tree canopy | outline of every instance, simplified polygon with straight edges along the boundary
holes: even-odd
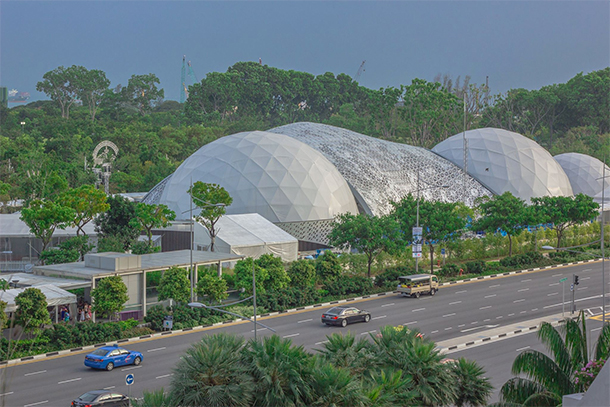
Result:
[[[200,210],[199,214],[193,217],[207,229],[211,240],[210,251],[214,251],[215,238],[217,234],[216,225],[221,216],[226,213],[226,207],[232,204],[233,199],[229,194],[222,186],[215,184],[208,184],[197,180],[187,192],[192,195],[193,204],[197,206]]]
[[[111,318],[114,314],[119,312],[124,308],[124,304],[129,300],[128,290],[121,276],[116,275],[102,278],[97,283],[95,288],[91,290],[91,296],[93,300],[93,311],[100,314],[102,316],[107,316]]]

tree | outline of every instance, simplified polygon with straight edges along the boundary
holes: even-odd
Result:
[[[399,228],[398,224],[392,217],[386,216],[377,217],[364,214],[354,215],[347,213],[338,216],[335,220],[333,227],[328,236],[330,245],[336,247],[343,249],[354,249],[366,255],[367,259],[367,274],[370,279],[371,276],[371,266],[380,253],[384,251],[388,252],[394,250],[399,239]]]
[[[318,256],[315,262],[316,273],[319,281],[323,283],[334,281],[338,279],[342,273],[342,268],[337,255],[330,251],[331,250],[326,250]]]
[[[116,275],[103,278],[97,282],[96,288],[91,290],[91,296],[93,300],[93,311],[101,315],[110,317],[114,314],[119,312],[124,308],[124,304],[129,300],[128,290],[121,276]]]
[[[248,370],[248,366],[242,361],[242,351],[244,347],[244,338],[233,335],[221,333],[213,335],[205,336],[186,351],[186,355],[180,359],[176,365],[171,381],[170,399],[174,405],[187,406],[233,407],[251,407],[257,389]]]
[[[267,270],[259,266],[252,258],[249,257],[245,259],[237,261],[234,269],[235,283],[235,289],[243,289],[245,293],[249,293],[250,296],[253,291],[253,266],[256,282],[257,294],[263,294],[265,291],[265,283],[268,278],[268,274]]]
[[[136,204],[119,195],[115,195],[107,198],[107,202],[110,207],[106,212],[100,214],[94,221],[96,226],[95,229],[97,233],[102,235],[103,238],[114,237],[118,238],[123,246],[123,250],[127,251],[140,234],[139,223],[136,217]]]
[[[208,184],[197,180],[187,192],[192,196],[193,202],[197,207],[201,209],[200,213],[194,218],[199,222],[207,229],[211,240],[210,251],[214,251],[215,238],[217,234],[216,225],[221,216],[226,213],[226,207],[232,204],[233,199],[224,188],[216,184]]]
[[[107,211],[111,207],[107,202],[107,198],[105,193],[91,185],[82,185],[80,187],[66,191],[59,198],[58,202],[64,206],[74,209],[74,217],[71,226],[77,228],[77,237],[82,233],[86,235],[83,227],[92,220],[99,214]]]
[[[380,334],[376,336],[371,335],[376,349],[376,357],[383,366],[388,366],[402,370],[403,374],[412,378],[413,389],[419,392],[414,404],[427,406],[448,404],[454,401],[457,395],[455,376],[443,361],[443,355],[435,347],[435,343],[421,337],[417,331],[406,329],[396,329],[390,325],[381,328]]]
[[[66,240],[58,245],[58,249],[52,250],[46,250],[41,253],[40,258],[46,264],[57,264],[75,262],[79,260],[84,260],[84,255],[91,251],[95,246],[89,243],[88,236],[76,236]]]
[[[69,111],[71,106],[78,99],[77,88],[77,74],[85,68],[73,65],[67,68],[61,66],[52,71],[46,72],[43,76],[43,81],[38,82],[36,86],[36,90],[44,93],[60,106],[62,118],[69,118]]]
[[[158,288],[158,296],[159,300],[174,300],[179,303],[188,303],[190,299],[190,281],[188,276],[188,272],[186,269],[175,267],[171,267],[166,270],[161,278]]]
[[[501,195],[497,195],[490,198],[486,197],[480,198],[478,202],[478,209],[480,213],[480,218],[475,221],[472,228],[475,230],[484,230],[491,233],[495,233],[500,230],[505,232],[509,239],[509,256],[512,256],[512,238],[519,235],[523,231],[523,227],[526,222],[528,214],[524,201],[507,191]]]
[[[369,406],[368,400],[362,389],[362,382],[358,378],[351,375],[349,370],[338,368],[317,358],[315,363],[308,382],[310,389],[308,399],[307,406],[326,407],[344,406],[357,407]]]
[[[110,80],[106,78],[105,72],[98,70],[87,70],[83,68],[83,69],[78,76],[75,84],[76,88],[76,92],[81,101],[88,106],[91,120],[95,120],[96,113],[104,95],[110,84]]]
[[[28,287],[14,298],[17,309],[15,317],[15,321],[18,325],[22,326],[25,332],[31,333],[35,334],[39,332],[42,325],[51,323],[50,315],[47,309],[47,299],[40,289],[32,287]]]
[[[8,304],[4,301],[0,301],[0,332],[2,332],[7,325],[8,320],[8,316],[5,312],[6,307]],[[1,280],[4,281],[6,280]]]
[[[548,350],[551,356],[537,350],[529,349],[519,354],[515,359],[512,366],[512,374],[517,375],[525,375],[525,378],[517,376],[507,381],[500,390],[500,402],[517,406],[536,405],[561,405],[563,396],[582,391],[582,384],[577,382],[575,373],[585,366],[589,360],[587,338],[587,333],[584,312],[582,310],[577,320],[567,318],[563,326],[558,329],[546,322],[542,323],[537,333],[538,337]],[[603,359],[607,360],[610,355],[610,325],[606,323],[601,332],[596,345],[593,360]]]
[[[197,293],[202,296],[207,296],[212,304],[220,302],[228,297],[227,289],[228,289],[226,280],[222,279],[211,273],[206,272],[199,276],[197,284]]]
[[[581,193],[573,197],[553,196],[548,196],[531,199],[533,204],[539,212],[542,219],[542,223],[552,223],[557,234],[557,248],[561,248],[561,242],[564,233],[567,228],[592,220],[599,215],[598,210],[599,206],[591,197]]]
[[[26,223],[34,235],[42,240],[43,246],[43,251],[48,246],[52,238],[53,233],[57,228],[64,229],[67,227],[74,217],[74,212],[71,208],[60,205],[48,200],[37,200],[31,202],[27,208],[22,209],[20,219]]]
[[[243,349],[244,359],[253,378],[256,387],[255,398],[253,405],[265,407],[306,405],[309,391],[307,380],[309,376],[309,356],[302,346],[292,346],[291,339],[283,339],[276,335],[264,337],[262,341],[249,340],[248,347]]]
[[[156,88],[160,81],[155,74],[150,73],[146,75],[132,75],[128,82],[128,85],[121,91],[126,101],[135,107],[142,116],[147,114],[164,99],[164,90]]]
[[[165,205],[161,204],[157,205],[151,205],[140,202],[135,206],[135,216],[141,228],[146,231],[149,246],[152,246],[152,228],[164,228],[170,225],[172,221],[176,218],[176,214]]]
[[[463,229],[466,224],[466,220],[464,216],[464,206],[457,203],[447,203],[436,201],[428,201],[421,198],[419,206],[419,224],[422,229],[422,237],[425,243],[427,243],[430,249],[431,273],[433,273],[435,244],[452,240],[459,236],[457,232]],[[398,221],[400,228],[404,233],[403,238],[406,242],[412,240],[410,232],[417,224],[417,200],[410,194],[398,202],[393,204],[393,215]]]
[[[271,254],[264,254],[255,260],[255,264],[262,269],[266,270],[267,278],[264,283],[265,289],[268,290],[278,290],[286,287],[290,281],[290,279],[283,265],[281,257],[276,257]]]
[[[313,261],[305,259],[300,259],[290,263],[287,273],[290,278],[291,286],[298,288],[313,287],[316,281],[316,275],[315,266]]]
[[[368,406],[375,407],[391,407],[400,405],[405,406],[414,405],[418,392],[414,390],[411,378],[403,374],[401,370],[390,368],[385,368],[377,371],[370,371],[365,378],[365,393],[369,400]]]
[[[457,378],[457,396],[454,404],[458,407],[473,406],[485,406],[494,388],[485,376],[485,370],[475,362],[461,358],[456,361],[450,363],[449,365],[453,370]]]

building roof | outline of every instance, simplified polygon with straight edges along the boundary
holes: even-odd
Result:
[[[298,243],[297,239],[273,224],[258,214],[240,214],[238,215],[226,215],[220,218],[217,224],[219,232],[217,238],[222,240],[231,246],[257,246],[267,244],[290,242]]]
[[[28,273],[13,273],[9,274],[1,274],[0,278],[12,283],[16,283],[21,287],[37,286],[51,284],[60,288],[68,290],[69,289],[73,289],[89,287],[91,285],[89,280],[77,279],[69,278],[71,279],[39,275]]]
[[[272,222],[300,222],[332,219],[342,213],[358,213],[357,205],[349,186],[334,166],[318,151],[305,144],[285,135],[258,131],[252,131],[226,136],[204,146],[185,160],[175,172],[150,191],[142,202],[165,204],[176,213],[178,219],[189,218],[190,197],[187,192],[191,183],[199,181],[221,185],[229,193],[233,200],[232,204],[226,208],[227,214],[258,213]],[[194,213],[199,212],[195,206]]]
[[[46,298],[48,306],[51,306],[76,303],[77,301],[76,295],[71,293],[52,284],[45,285],[41,285],[34,287],[42,291]],[[17,307],[14,299],[21,293],[27,289],[33,287],[25,287],[23,288],[10,289],[5,291],[0,291],[0,300],[7,303],[5,310],[5,312],[12,312],[16,311]]]
[[[9,214],[0,214],[0,229],[2,237],[34,237],[26,223],[20,219],[20,212]],[[65,229],[56,229],[52,237],[65,237],[76,236],[76,228],[69,227]],[[88,222],[83,228],[83,229],[87,235],[96,235],[93,222]]]
[[[582,193],[589,196],[594,197],[598,194],[601,194],[602,188],[610,188],[610,178],[602,180],[604,167],[604,163],[598,159],[588,155],[577,153],[565,153],[554,156],[555,160],[561,165],[570,181],[574,194]],[[610,177],[610,167],[606,166],[606,176]]]
[[[532,197],[553,196],[572,196],[573,192],[569,179],[562,168],[549,152],[532,140],[515,132],[494,128],[482,128],[459,133],[443,141],[435,146],[432,151],[449,160],[461,168],[464,164],[464,136],[467,140],[467,172],[496,194],[500,195],[507,191],[528,202]]]
[[[90,280],[97,278],[113,275],[118,275],[139,273],[145,271],[163,270],[173,266],[182,267],[190,267],[190,262],[191,250],[179,250],[175,251],[148,254],[142,255],[130,255],[123,253],[102,253],[100,257],[109,258],[114,255],[118,258],[139,257],[140,266],[131,268],[114,270],[104,269],[96,267],[86,266],[85,262],[79,262],[42,266],[35,266],[33,270],[36,275],[57,276],[65,278],[77,278]],[[200,265],[215,264],[221,262],[230,262],[240,260],[243,256],[223,253],[196,251],[192,251],[193,264]]]

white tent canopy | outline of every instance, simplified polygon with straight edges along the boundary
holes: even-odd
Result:
[[[0,214],[0,228],[3,237],[34,237],[26,223],[20,219],[21,213],[19,212],[9,214]],[[72,227],[68,227],[64,229],[57,228],[54,232],[52,237],[69,237],[76,236],[77,229]],[[83,228],[86,234],[95,236],[96,234],[93,222],[88,222]]]
[[[17,308],[15,302],[15,298],[24,291],[29,288],[35,288],[40,289],[46,298],[48,306],[53,306],[69,304],[75,304],[77,301],[76,295],[51,284],[44,285],[39,285],[35,287],[28,287],[11,289],[4,291],[0,291],[0,301],[3,301],[7,303],[5,310],[5,312],[15,312]]]
[[[222,253],[229,253],[257,258],[266,253],[281,257],[283,261],[290,262],[297,259],[298,251],[298,240],[257,213],[229,215],[222,216],[216,224],[217,233],[214,251]],[[206,229],[198,226],[195,231],[195,239],[198,245],[209,247],[211,240]]]

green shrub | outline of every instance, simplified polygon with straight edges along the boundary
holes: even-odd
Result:
[[[301,306],[319,303],[322,297],[319,291],[312,287],[305,287],[301,288],[291,287],[287,287],[279,290],[271,290],[262,295],[257,296],[257,304],[268,310],[275,311],[282,311]]]
[[[398,283],[398,277],[406,275],[412,274],[412,270],[406,266],[398,266],[394,267],[388,268],[386,270],[376,276],[374,282],[375,286],[379,287],[383,287],[387,289],[395,289]]]
[[[507,257],[500,260],[500,265],[511,269],[520,268],[524,268],[531,267],[539,265],[544,262],[544,258],[541,253],[537,252],[526,252],[528,253],[519,254]]]
[[[480,274],[486,271],[486,265],[484,261],[480,260],[474,260],[476,261],[465,262],[466,272],[469,274]]]
[[[498,273],[502,272],[507,271],[507,269],[501,265],[499,261],[489,261],[491,262],[487,262],[486,265],[487,271],[494,272],[498,272]]]
[[[456,264],[450,263],[445,265],[440,269],[439,275],[447,277],[455,276],[458,275],[460,268]]]
[[[235,288],[235,275],[233,274],[227,274],[223,273],[222,275],[222,279],[225,280],[228,288],[231,289]]]
[[[166,316],[170,314],[170,313],[166,308],[161,305],[156,305],[147,310],[147,314],[144,318],[144,322],[150,323],[151,328],[156,331],[160,331],[163,327],[163,320]]]
[[[138,337],[154,333],[155,332],[151,329],[147,327],[134,327],[123,332],[123,337],[127,338]]]
[[[365,295],[371,293],[373,290],[373,285],[372,280],[367,277],[344,275],[342,277],[336,280],[327,282],[324,287],[331,296],[346,296],[354,294],[359,295]]]

